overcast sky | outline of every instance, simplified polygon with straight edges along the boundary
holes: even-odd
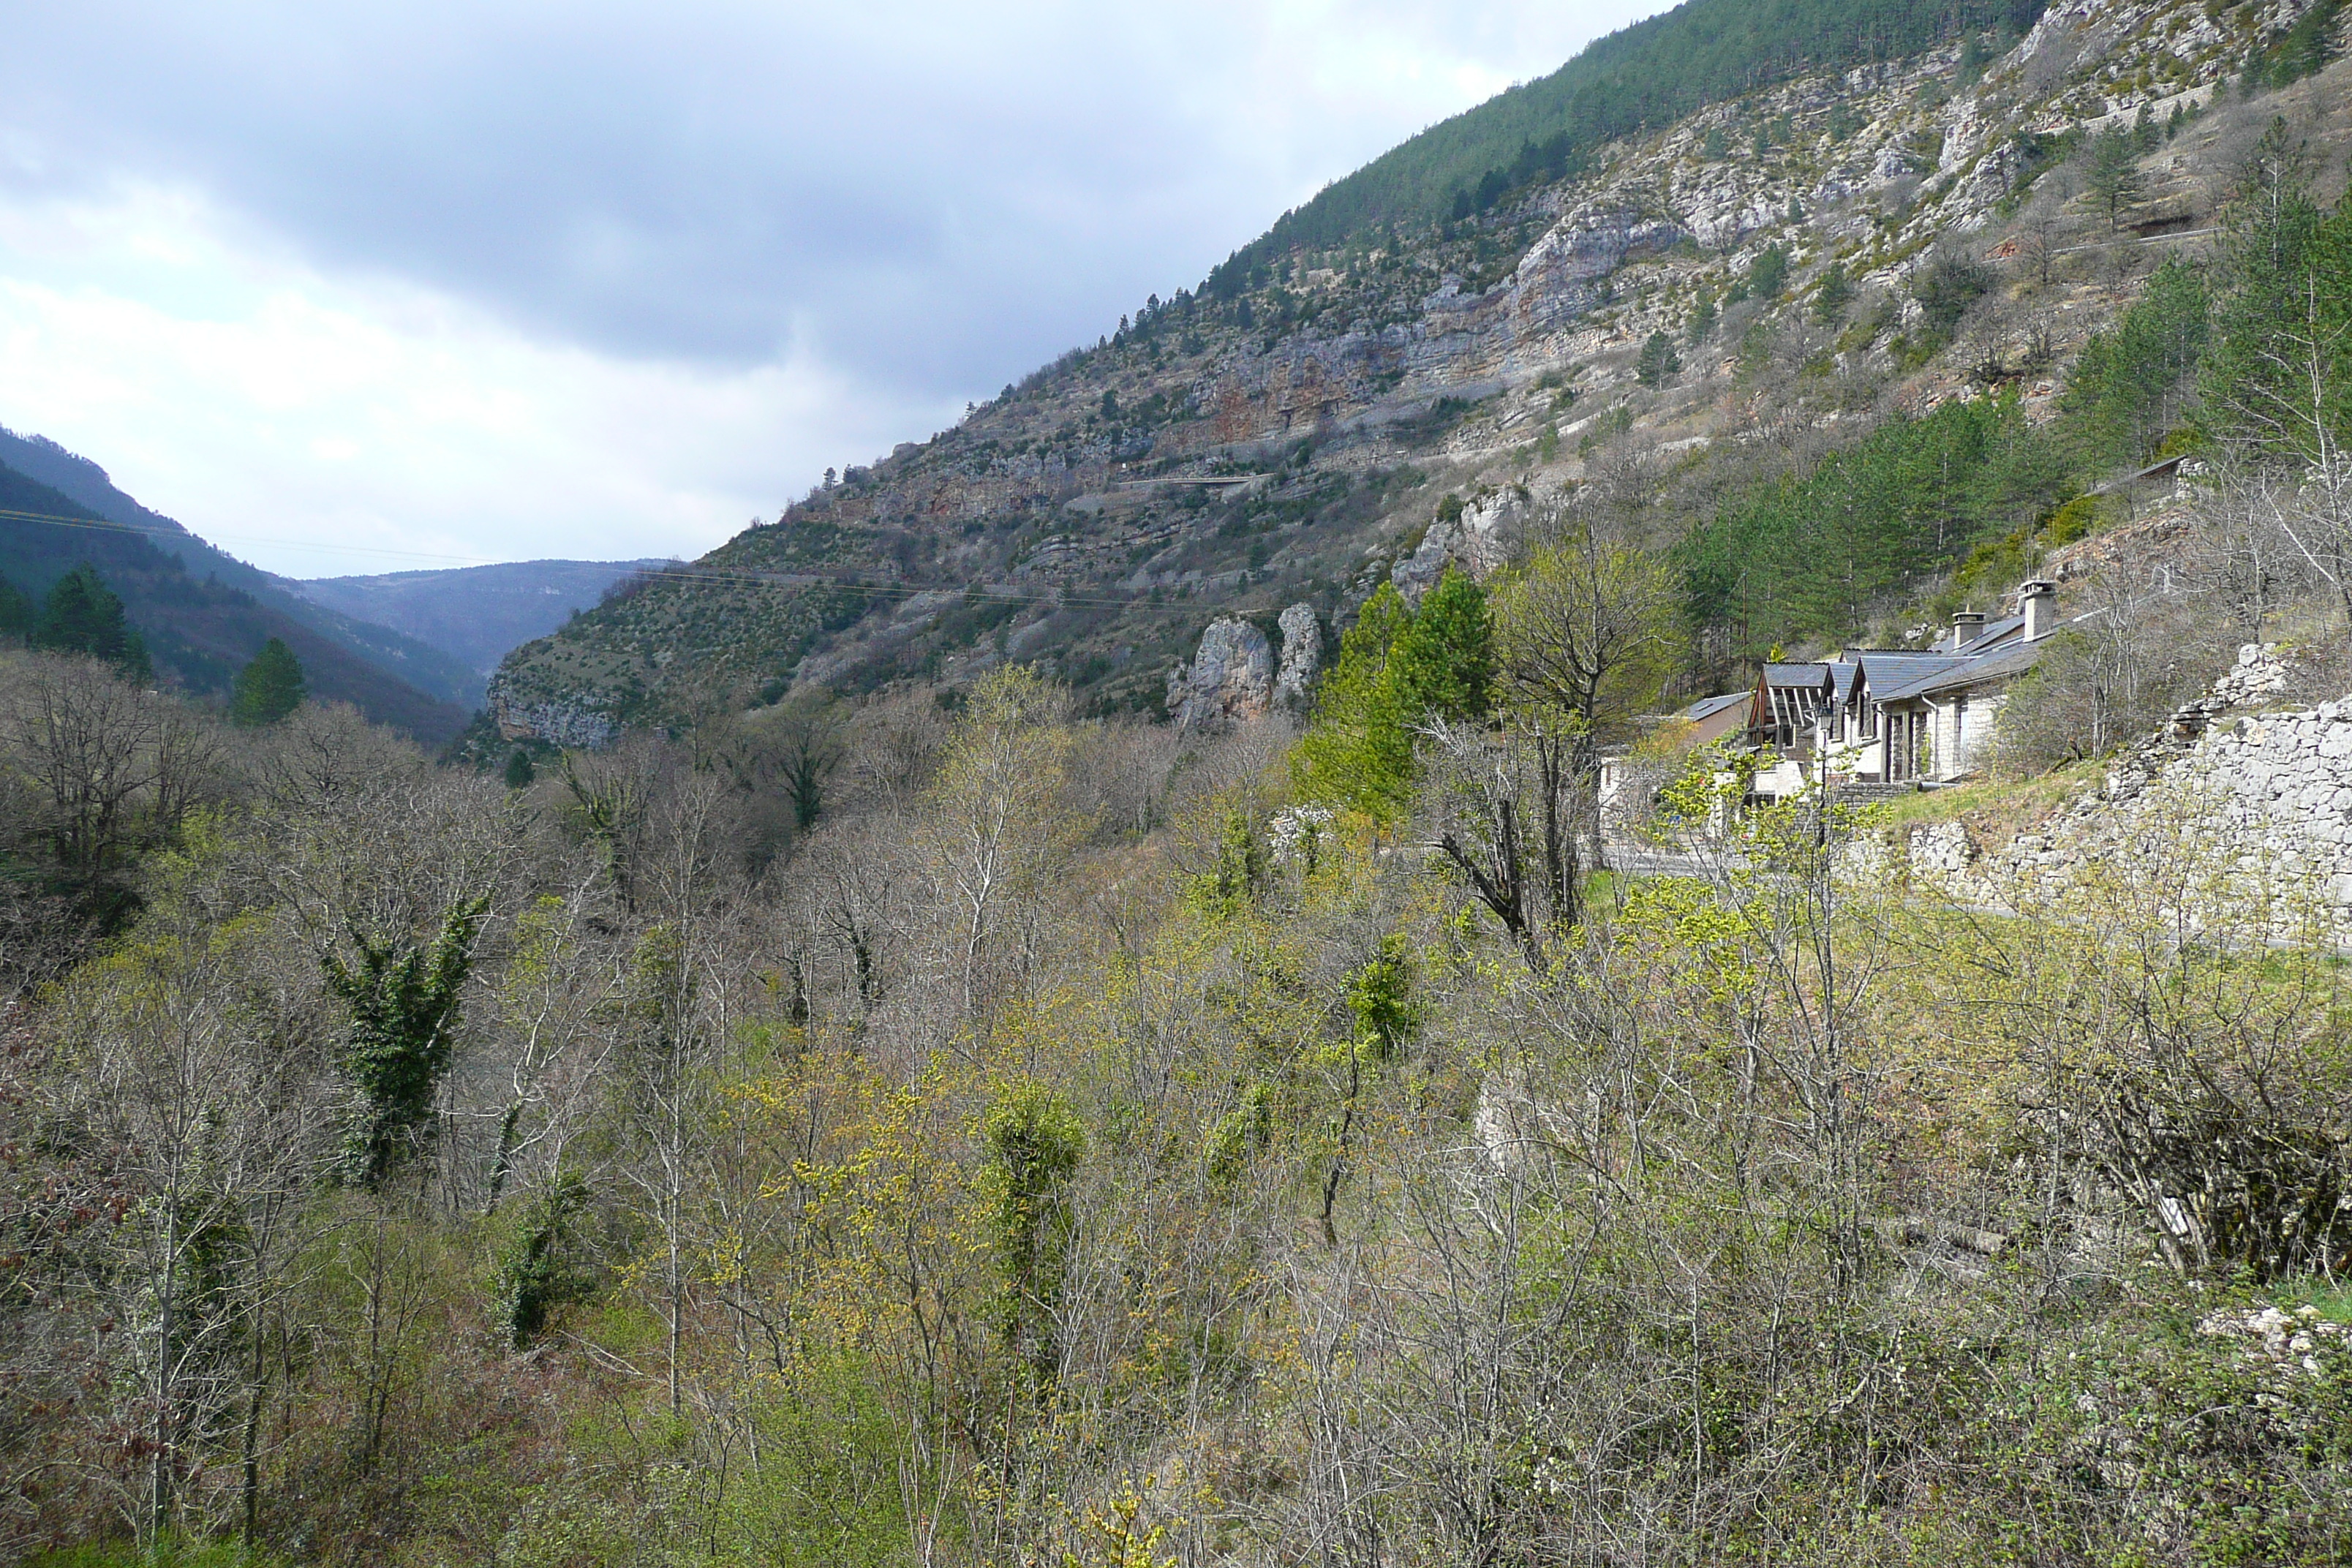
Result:
[[[102,464],[130,493],[264,566],[301,576],[388,571],[466,560],[697,554],[806,489],[823,471],[928,436],[1036,363],[1103,331],[1149,294],[1187,287],[1286,207],[1422,127],[1538,74],[1656,5],[1410,0],[1160,0],[983,6],[898,0],[829,5],[223,4],[75,4],[13,6],[0,42],[0,425],[47,435]]]

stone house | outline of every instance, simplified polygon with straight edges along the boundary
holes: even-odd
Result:
[[[2017,613],[1990,625],[1975,624],[1957,616],[1950,651],[1937,668],[1916,668],[1871,692],[1872,709],[1889,743],[1882,744],[1876,770],[1858,769],[1853,777],[1882,783],[1945,784],[1980,771],[1993,759],[1998,713],[2015,680],[2035,666],[2051,635],[2059,629],[2054,584],[2036,579],[2020,585]]]
[[[2014,613],[1991,622],[1980,612],[1964,611],[1927,650],[1845,648],[1834,658],[1810,665],[1767,665],[1751,699],[1748,738],[1772,760],[1758,773],[1754,794],[1760,799],[1782,799],[1811,784],[1933,787],[1980,771],[1991,759],[1998,712],[2013,681],[2035,665],[2050,636],[2058,629],[2054,584],[2035,579],[2019,586]]]

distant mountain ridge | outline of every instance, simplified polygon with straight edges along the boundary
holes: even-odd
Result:
[[[510,650],[557,629],[575,612],[595,606],[611,587],[633,574],[672,564],[666,559],[648,559],[625,562],[541,560],[455,568],[279,582],[310,603],[357,619],[384,626],[455,655],[486,679]]]
[[[468,708],[480,700],[481,677],[464,661],[442,647],[289,591],[289,584],[226,552],[118,489],[101,466],[40,435],[21,435],[0,427],[0,465],[73,501],[91,516],[141,532],[155,550],[180,562],[194,578],[210,577],[237,591],[436,701]]]

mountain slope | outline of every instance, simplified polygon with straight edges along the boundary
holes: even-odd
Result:
[[[65,574],[82,563],[93,565],[124,603],[127,618],[142,634],[159,674],[198,694],[224,695],[239,669],[274,636],[286,643],[303,665],[311,694],[320,699],[349,701],[375,721],[407,731],[421,741],[439,743],[458,732],[467,713],[402,681],[317,629],[208,573],[200,578],[182,557],[161,549],[149,533],[116,523],[47,485],[0,465],[0,574],[37,601]]]
[[[1433,222],[1466,205],[1484,211],[1502,191],[1544,174],[1559,177],[1611,141],[1672,124],[1711,102],[1739,97],[1791,76],[1905,59],[1965,33],[1990,31],[2014,37],[2040,17],[2044,0],[1692,0],[1597,41],[1551,75],[1519,86],[1423,132],[1323,190],[1211,276],[1209,292],[1230,293],[1238,286],[1237,273],[1296,247],[1326,248],[1360,239],[1378,224]]]
[[[179,560],[192,574],[211,578],[251,596],[257,603],[435,700],[467,706],[479,700],[479,679],[464,660],[440,647],[328,605],[313,604],[289,590],[288,583],[240,560],[187,531],[181,523],[144,506],[114,485],[102,467],[39,435],[21,436],[0,427],[0,463],[72,500],[96,517],[144,532],[158,550]]]
[[[2213,10],[2188,0],[2071,0],[1990,61],[1956,38],[1912,58],[1790,79],[1594,150],[1579,173],[1526,187],[1485,211],[1324,246],[1286,245],[1235,288],[1150,301],[1101,346],[1064,355],[926,444],[908,447],[511,656],[489,690],[506,731],[568,741],[761,700],[799,682],[860,689],[898,680],[962,681],[1002,659],[1046,664],[1096,710],[1159,708],[1172,668],[1220,612],[1273,624],[1284,606],[1304,603],[1330,628],[1419,551],[1423,572],[1462,552],[1460,514],[1506,536],[1576,499],[1652,546],[1674,547],[1754,490],[1787,485],[1875,429],[1993,391],[2015,404],[1999,441],[2045,426],[2082,344],[2130,304],[2158,258],[2209,244],[2218,196],[2273,114],[2291,114],[2328,179],[2341,181],[2347,66],[2246,102],[2245,62],[2267,60],[2311,9],[2285,0]],[[1878,628],[1985,540],[2030,533],[2058,502],[2137,458],[2137,449],[2021,447],[1999,492],[1904,507],[1905,525],[1926,539],[1885,582],[1855,585],[1835,615],[1844,634]],[[1810,625],[1709,625],[1696,603],[1694,679],[1707,679]],[[2137,191],[2109,208],[2089,194],[2091,140],[2123,132]],[[1774,16],[1765,0],[1731,16]]]

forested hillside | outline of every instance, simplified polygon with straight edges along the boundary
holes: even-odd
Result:
[[[192,574],[237,591],[391,677],[394,682],[414,687],[431,699],[468,708],[478,704],[479,691],[462,661],[442,647],[404,635],[389,626],[306,600],[285,584],[188,531],[175,521],[139,503],[114,485],[101,467],[41,437],[23,437],[0,427],[0,465],[61,493],[95,516],[141,532],[163,553],[174,558]]]
[[[150,688],[112,642],[0,653],[0,1553],[52,1568],[160,1563],[998,1565],[1121,1568],[1556,1564],[2309,1565],[2352,1561],[2352,128],[2330,12],[2151,4],[2045,15],[2026,36],[1780,83],[1598,153],[1585,174],[1369,249],[1288,252],[1230,300],[1181,292],[884,462],[852,468],[702,561],[636,576],[500,669],[496,717],[439,759],[257,658],[229,708]],[[2049,578],[2060,616],[2000,692],[1979,766],[1941,789],[1836,787],[1825,738],[1795,795],[1767,800],[1744,705],[1760,666],[1867,639],[1913,651]],[[1727,690],[1733,729],[1703,743],[1685,699]]]
[[[225,696],[234,677],[274,636],[297,651],[319,696],[355,704],[373,719],[436,744],[458,732],[465,721],[464,711],[433,698],[380,669],[312,627],[210,574],[196,576],[180,556],[163,552],[147,534],[115,524],[52,489],[0,466],[0,573],[18,594],[37,604],[59,579],[84,563],[95,568],[126,607],[130,622],[141,633],[157,672],[192,694]]]
[[[1994,54],[2028,29],[2043,11],[2037,0],[1968,0],[1956,5],[1861,0],[1692,0],[1600,40],[1552,74],[1523,85],[1429,129],[1320,192],[1212,274],[1206,291],[1223,296],[1240,291],[1249,270],[1297,248],[1333,249],[1360,242],[1386,226],[1417,226],[1487,211],[1509,194],[1582,169],[1607,144],[1682,121],[1706,105],[1746,97],[1778,79],[1911,58],[1949,40],[1978,37],[1977,58],[1988,52],[1980,36],[1992,35]]]

